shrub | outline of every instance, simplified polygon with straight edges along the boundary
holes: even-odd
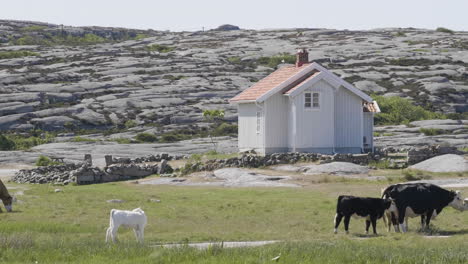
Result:
[[[161,78],[171,80],[173,81],[178,80],[185,78],[186,77],[182,75],[178,75],[176,76],[172,75],[168,74],[170,75],[165,75]]]
[[[48,133],[43,133],[40,131],[33,131],[28,135],[22,135],[12,134],[4,135],[0,140],[4,142],[5,150],[27,150],[35,146],[52,142],[56,134]],[[0,141],[0,146],[2,144]]]
[[[116,142],[120,144],[130,144],[131,142],[131,140],[127,138],[115,138],[110,141],[112,141]]]
[[[368,165],[370,167],[374,167],[380,169],[389,169],[391,168],[391,164],[389,160],[381,160],[377,161],[370,161]]]
[[[426,110],[420,106],[413,105],[411,101],[407,99],[399,97],[393,97],[375,96],[374,98],[378,103],[382,112],[375,115],[375,125],[390,125],[407,124],[412,121],[434,119],[444,119],[447,117],[443,114],[437,113]]]
[[[153,44],[154,45],[150,45],[146,46],[146,50],[151,51],[156,51],[162,53],[166,53],[171,51],[174,50],[174,47],[166,46],[165,45]]]
[[[49,157],[42,155],[40,155],[38,159],[36,161],[35,165],[38,166],[48,166],[62,164],[58,162],[53,162]]]
[[[124,124],[125,127],[128,128],[132,128],[136,126],[137,125],[136,121],[132,120],[127,120]]]
[[[0,59],[7,59],[24,57],[29,56],[38,56],[39,54],[35,52],[27,51],[19,50],[21,51],[0,51]]]
[[[238,125],[236,124],[223,123],[216,127],[213,134],[213,135],[218,136],[233,135],[237,135],[238,131]]]
[[[153,134],[144,132],[136,135],[135,139],[140,142],[155,142],[157,141],[157,137]]]
[[[72,141],[73,142],[96,142],[99,140],[95,139],[88,138],[77,136],[75,136]]]
[[[280,64],[284,62],[285,63],[295,63],[296,59],[296,57],[297,56],[285,53],[284,53],[270,57],[260,57],[257,62],[261,65],[264,65],[269,67],[274,68]]]
[[[454,31],[443,27],[439,27],[435,30],[438,32],[441,32],[445,33],[454,34]]]
[[[435,64],[437,62],[432,60],[423,58],[416,59],[410,58],[399,58],[395,59],[388,59],[387,62],[392,65],[405,66],[431,66]]]
[[[230,57],[226,59],[231,63],[236,64],[240,64],[241,62],[241,61],[240,57]]]
[[[11,140],[5,136],[4,135],[0,134],[0,150],[5,151],[11,150],[15,149],[15,143]]]
[[[180,136],[177,134],[165,134],[161,136],[160,142],[165,143],[175,142],[181,140]]]
[[[444,134],[445,131],[443,129],[431,128],[421,128],[419,129],[420,133],[422,133],[427,136],[432,136],[437,135]]]
[[[425,179],[430,179],[431,177],[432,176],[427,176],[423,175],[419,170],[418,172],[412,171],[407,169],[403,171],[403,179],[407,181],[415,181]]]

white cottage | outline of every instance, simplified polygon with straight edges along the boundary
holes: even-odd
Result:
[[[296,64],[282,67],[234,97],[229,101],[238,105],[238,142],[240,151],[254,150],[258,153],[263,154],[282,152],[312,152],[328,154],[337,153],[361,153],[373,150],[373,122],[374,114],[380,112],[378,105],[372,98],[337,76],[317,63],[308,63],[308,52],[304,49],[298,51]]]

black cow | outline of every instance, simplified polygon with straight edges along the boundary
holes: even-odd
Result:
[[[400,227],[403,232],[407,232],[407,225],[402,225],[406,217],[412,217],[421,216],[421,224],[422,228],[428,228],[431,220],[440,213],[445,207],[449,205],[460,211],[464,210],[463,200],[459,191],[448,191],[436,185],[425,183],[408,183],[404,184],[397,184],[391,185],[384,190],[382,194],[382,198],[390,198],[394,200],[397,208],[397,212],[391,220],[395,227],[395,231],[399,231]]]
[[[376,223],[377,219],[381,218],[386,210],[397,210],[392,200],[388,199],[362,197],[348,196],[342,195],[338,197],[336,213],[334,222],[335,226],[334,232],[337,233],[337,229],[343,217],[344,217],[344,221],[345,229],[346,233],[349,233],[348,229],[351,216],[358,217],[362,217],[366,219],[366,233],[368,233],[369,227],[372,222],[372,225],[374,234],[377,234],[376,229]]]

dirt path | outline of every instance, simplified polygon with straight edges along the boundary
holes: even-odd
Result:
[[[252,247],[263,246],[265,245],[277,243],[282,241],[276,240],[270,240],[268,241],[251,241],[229,242],[204,242],[198,243],[176,244],[168,244],[154,245],[154,247],[174,248],[187,246],[196,248],[201,250],[202,249],[206,249],[210,247],[217,246],[223,248],[229,248]]]
[[[32,166],[24,164],[7,164],[3,165],[0,165],[0,179],[3,180],[7,180],[13,176],[14,176],[15,173],[22,169],[30,169],[34,167],[35,166]]]

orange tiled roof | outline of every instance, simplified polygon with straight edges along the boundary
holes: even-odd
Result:
[[[375,113],[379,112],[377,110],[376,104],[375,106],[374,102],[369,102],[371,103],[364,102],[366,103],[363,103],[364,108],[364,112],[371,112]]]
[[[292,66],[285,66],[275,71],[255,84],[249,88],[245,90],[230,100],[231,101],[242,101],[255,100],[264,94],[273,89],[299,72],[307,67],[310,64],[305,64],[300,67]]]

